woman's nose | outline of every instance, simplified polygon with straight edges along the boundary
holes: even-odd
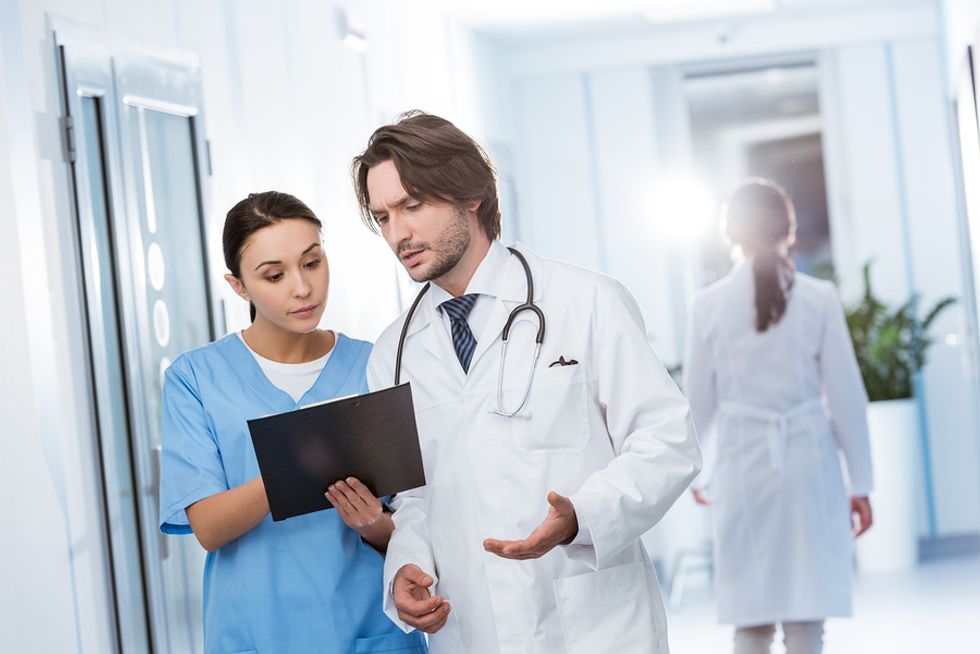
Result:
[[[296,282],[294,286],[294,295],[297,297],[304,297],[310,294],[311,290],[311,285],[306,279],[304,275],[301,274],[296,277]]]

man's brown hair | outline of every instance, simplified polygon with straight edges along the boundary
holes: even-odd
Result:
[[[364,152],[354,158],[351,171],[362,219],[373,231],[377,231],[377,225],[371,213],[367,179],[369,169],[389,159],[393,162],[405,191],[416,200],[424,201],[437,200],[461,207],[475,200],[481,201],[477,211],[477,218],[484,232],[491,241],[500,237],[500,214],[495,170],[487,154],[479,144],[450,122],[440,117],[418,111],[411,111],[401,115],[394,124],[383,126],[373,133]]]

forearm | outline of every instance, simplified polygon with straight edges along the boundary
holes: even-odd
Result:
[[[261,477],[256,477],[250,481],[229,490],[201,500],[186,508],[186,513],[195,536],[206,550],[213,551],[240,537],[255,527],[269,512],[269,505]]]

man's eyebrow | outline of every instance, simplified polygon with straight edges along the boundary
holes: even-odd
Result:
[[[407,194],[406,194],[397,200],[389,205],[392,208],[400,208],[409,203],[415,201],[415,198]],[[387,213],[387,210],[379,209],[369,208],[370,213],[375,216]]]
[[[262,262],[255,267],[255,270],[257,270],[263,266],[272,264],[273,265],[282,264],[282,261],[278,260],[268,260]],[[314,249],[320,246],[320,242],[314,242],[304,250],[301,254],[303,256],[310,252]]]

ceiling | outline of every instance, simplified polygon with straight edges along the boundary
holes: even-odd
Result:
[[[531,32],[561,28],[581,28],[606,26],[633,27],[717,19],[748,15],[789,14],[831,10],[889,8],[929,5],[931,0],[492,0],[437,0],[445,14],[481,31],[504,35],[525,35]]]

